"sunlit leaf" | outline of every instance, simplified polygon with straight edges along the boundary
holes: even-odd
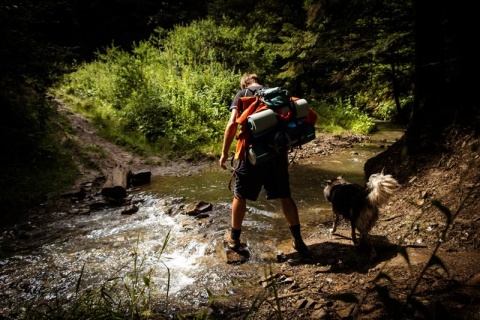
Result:
[[[149,277],[145,276],[143,276],[143,280],[144,284],[148,287],[150,286],[151,280]]]
[[[206,290],[210,301],[210,299],[213,299],[213,295],[211,291],[207,288]]]

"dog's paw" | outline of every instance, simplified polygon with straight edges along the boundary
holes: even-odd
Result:
[[[336,229],[334,228],[330,228],[329,230],[330,234],[334,234],[336,231]]]

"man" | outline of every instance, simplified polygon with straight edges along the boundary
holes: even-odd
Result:
[[[224,238],[229,247],[234,250],[241,247],[240,239],[242,226],[246,211],[246,200],[256,201],[263,186],[267,199],[279,199],[281,204],[283,213],[288,223],[293,239],[292,244],[294,249],[300,254],[304,256],[310,253],[302,238],[298,210],[296,204],[291,196],[288,167],[288,151],[285,147],[285,151],[277,154],[272,158],[259,164],[253,165],[244,154],[239,156],[239,162],[234,172],[235,178],[234,196],[232,204],[231,225],[231,229],[227,231]],[[237,104],[241,96],[250,96],[254,95],[255,91],[261,88],[260,81],[256,74],[245,74],[240,81],[241,90],[236,95],[230,107],[231,114],[225,130],[221,156],[219,162],[220,166],[224,169],[228,169],[225,164],[228,158],[228,152],[233,141],[236,136],[238,124],[236,123],[237,113]]]

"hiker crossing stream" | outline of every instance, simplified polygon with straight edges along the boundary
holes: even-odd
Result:
[[[174,305],[200,306],[205,304],[209,297],[207,290],[217,295],[226,292],[233,281],[251,281],[264,275],[269,264],[277,263],[278,255],[292,253],[289,231],[277,201],[265,201],[262,191],[258,202],[249,202],[242,235],[242,240],[247,242],[251,255],[247,263],[233,265],[225,263],[222,241],[225,230],[229,227],[232,193],[228,188],[230,172],[221,169],[216,162],[202,173],[185,176],[153,176],[151,183],[131,192],[132,200],[137,203],[138,211],[127,215],[120,214],[120,208],[112,207],[95,211],[85,215],[56,212],[46,217],[33,217],[30,225],[24,228],[32,228],[29,239],[16,239],[12,244],[12,254],[0,260],[1,273],[0,286],[2,297],[0,304],[0,317],[13,311],[16,305],[25,301],[53,300],[59,297],[70,298],[75,295],[77,287],[81,290],[98,287],[126,274],[137,274],[148,277],[154,290]],[[319,155],[292,164],[290,172],[292,195],[297,204],[302,225],[313,227],[332,218],[331,206],[323,199],[323,188],[326,180],[341,175],[353,182],[364,184],[363,167],[366,160],[379,153],[403,134],[403,129],[390,126],[385,126],[369,140],[327,157]],[[212,209],[199,216],[182,214],[186,206],[197,203],[211,204]],[[313,243],[315,239],[304,233],[305,243]]]

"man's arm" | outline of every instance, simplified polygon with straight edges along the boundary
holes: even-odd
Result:
[[[236,108],[234,108],[231,113],[230,118],[227,124],[225,129],[223,142],[222,149],[222,153],[219,162],[220,166],[224,169],[227,169],[225,163],[228,159],[228,153],[231,145],[236,135],[238,125],[235,120],[236,120],[236,116],[237,112]]]

